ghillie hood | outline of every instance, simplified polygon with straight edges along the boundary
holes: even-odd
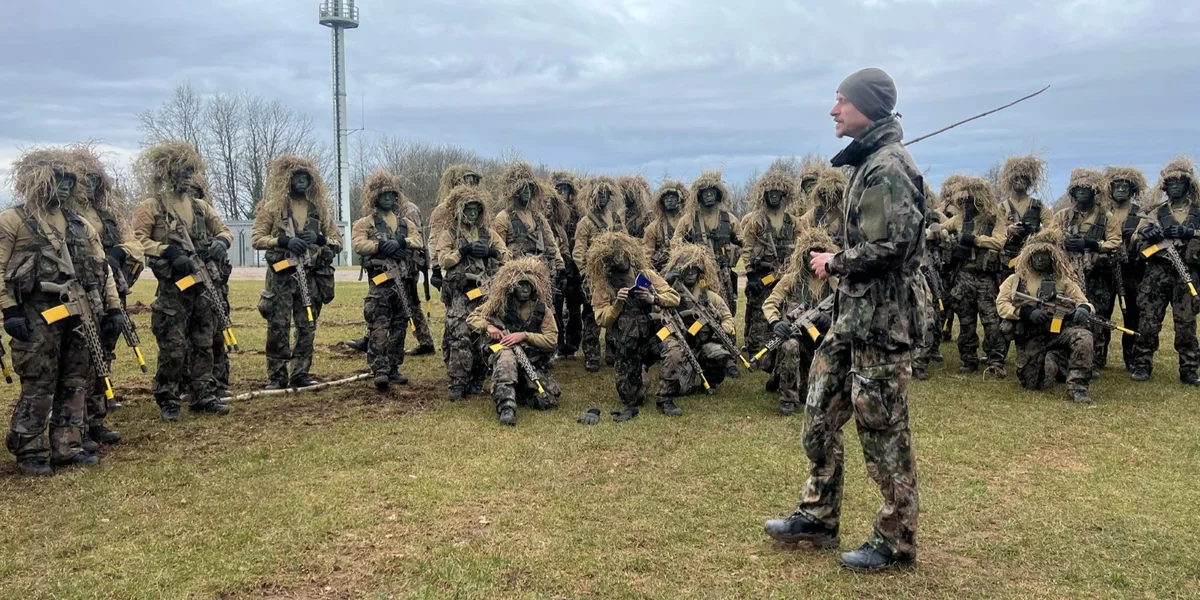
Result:
[[[1082,168],[1074,168],[1071,174],[1070,181],[1067,187],[1065,200],[1067,204],[1073,206],[1074,202],[1071,191],[1078,187],[1088,188],[1092,189],[1095,195],[1095,205],[1102,210],[1110,210],[1111,206],[1104,174],[1097,170]]]
[[[120,193],[113,179],[109,174],[94,149],[94,145],[89,142],[72,145],[69,150],[76,163],[75,169],[79,177],[78,185],[82,188],[83,184],[83,179],[89,176],[98,176],[101,182],[100,186],[96,191],[96,196],[93,202],[93,206],[98,209],[113,209],[121,198]],[[85,192],[80,188],[79,195],[81,201],[86,201]]]
[[[677,193],[680,199],[680,206],[678,214],[682,214],[687,211],[692,202],[690,191],[687,186],[683,182],[676,180],[666,180],[658,189],[654,194],[650,208],[652,216],[651,226],[655,226],[668,218],[665,209],[662,207],[661,200],[664,195],[669,192],[673,192]]]
[[[989,182],[982,178],[976,177],[966,177],[962,182],[954,185],[951,191],[951,202],[963,215],[965,202],[968,197],[973,198],[980,215],[993,217],[998,219],[1004,216],[1001,207],[992,187]]]
[[[1047,228],[1030,237],[1016,259],[1015,274],[1026,282],[1039,277],[1032,268],[1030,261],[1033,254],[1039,251],[1049,251],[1052,261],[1056,280],[1076,280],[1075,272],[1064,249],[1065,238],[1062,231]]]
[[[1106,191],[1110,191],[1112,182],[1120,180],[1125,180],[1130,182],[1132,188],[1131,201],[1139,201],[1148,190],[1148,184],[1144,175],[1141,170],[1130,166],[1108,166],[1104,172],[1105,179],[1104,186]]]
[[[191,144],[181,141],[168,141],[143,151],[135,163],[134,170],[142,189],[156,195],[166,192],[171,184],[170,172],[189,166],[194,167],[196,180],[202,182],[205,178],[205,166],[198,152]]]
[[[380,170],[373,173],[364,183],[361,194],[361,210],[363,215],[371,215],[375,210],[374,201],[379,195],[389,191],[398,193],[399,198],[392,212],[401,215],[405,202],[409,199],[404,195],[400,179],[388,172]]]
[[[800,193],[802,193],[802,186],[805,181],[817,181],[825,170],[822,164],[816,163],[810,163],[802,167],[797,185],[800,186]]]
[[[775,168],[766,172],[756,180],[751,192],[751,202],[752,210],[758,211],[767,209],[764,197],[767,192],[777,190],[783,192],[784,196],[780,209],[787,212],[793,204],[800,200],[799,183],[786,172]]]
[[[700,279],[708,289],[719,291],[720,282],[718,269],[710,251],[699,245],[687,243],[688,244],[679,244],[672,248],[665,270],[669,272],[673,271],[680,272],[689,267],[696,266],[700,268]]]
[[[286,213],[290,195],[290,180],[293,174],[300,172],[308,174],[312,182],[306,192],[306,198],[315,208],[317,213],[324,223],[332,223],[332,213],[328,198],[328,190],[318,169],[310,159],[293,155],[285,155],[274,160],[269,167],[265,193],[261,209],[282,214]],[[369,214],[368,210],[362,214]]]
[[[469,164],[457,164],[449,167],[443,172],[440,182],[437,199],[440,202],[444,200],[454,188],[465,184],[465,177],[469,174],[474,174],[480,177],[482,183],[482,173]]]
[[[1031,184],[1030,195],[1037,196],[1043,185],[1046,168],[1046,162],[1036,154],[1029,154],[1020,156],[1011,156],[1007,158],[1002,168],[1000,178],[1001,196],[1006,199],[1010,193],[1011,184],[1017,177],[1024,176],[1028,178]]]
[[[616,210],[618,206],[623,207],[623,201],[615,180],[608,176],[598,176],[591,180],[580,195],[583,199],[582,203],[586,208],[586,214],[594,214],[597,208],[596,200],[601,190],[607,190],[610,194],[610,200],[606,210],[613,213],[615,218],[619,220],[621,213]]]
[[[70,196],[62,205],[66,206],[83,201],[79,183],[80,175],[77,162],[71,151],[55,148],[34,148],[23,153],[14,163],[8,177],[16,197],[35,209],[41,209],[56,192],[56,186],[54,182],[56,172],[68,173],[74,176],[77,182]]]
[[[603,232],[590,240],[590,247],[587,253],[584,277],[590,286],[593,298],[614,298],[615,292],[607,279],[607,266],[615,262],[628,262],[635,273],[650,269],[650,261],[644,243],[623,232]]]
[[[524,185],[529,185],[531,189],[530,210],[536,214],[545,214],[548,203],[547,190],[543,188],[543,183],[535,176],[532,166],[525,162],[514,162],[505,166],[500,177],[500,193],[504,195],[501,199],[502,206],[511,211],[516,209],[516,203],[513,197]]]
[[[826,169],[821,174],[809,197],[808,201],[810,208],[819,205],[823,206],[827,212],[835,212],[841,214],[844,210],[844,199],[847,183],[845,175],[838,169]]]
[[[527,256],[509,261],[502,265],[491,279],[488,295],[482,306],[482,313],[485,318],[502,317],[507,309],[509,295],[513,293],[520,281],[529,281],[534,287],[534,299],[543,302],[550,308],[553,303],[548,267],[541,257]]]
[[[955,173],[948,176],[943,180],[938,197],[941,202],[941,207],[944,212],[949,206],[954,206],[953,199],[955,191],[971,177],[962,173]]]
[[[808,252],[814,249],[821,249],[827,252],[833,252],[838,250],[838,246],[827,232],[817,227],[803,227],[798,231],[793,252],[788,264],[786,273],[795,274],[804,271],[809,259]]]
[[[558,184],[566,183],[574,190],[577,197],[580,195],[580,185],[576,176],[571,172],[562,170],[558,170],[550,173],[550,182],[556,191]]]
[[[478,225],[478,229],[491,229],[494,215],[493,206],[494,200],[491,194],[482,186],[473,187],[465,184],[453,189],[444,201],[445,208],[438,217],[445,220],[437,230],[442,232],[448,229],[453,225],[463,223],[463,210],[470,199],[482,203],[482,212]]]
[[[1152,198],[1157,202],[1166,201],[1165,186],[1166,180],[1175,177],[1182,177],[1189,183],[1189,190],[1187,196],[1190,203],[1194,205],[1200,203],[1200,184],[1198,184],[1193,160],[1187,156],[1178,156],[1172,160],[1161,170],[1159,179],[1152,193]]]
[[[691,195],[695,202],[690,206],[695,210],[700,210],[700,192],[705,189],[712,188],[716,188],[719,192],[720,197],[715,209],[729,209],[733,200],[729,190],[723,181],[722,174],[718,171],[705,171],[691,184]]]
[[[632,195],[635,199],[635,214],[640,217],[648,217],[650,212],[651,196],[651,192],[650,187],[646,179],[640,175],[623,175],[616,180],[617,186],[620,191],[620,201],[622,208],[624,205],[624,195]]]

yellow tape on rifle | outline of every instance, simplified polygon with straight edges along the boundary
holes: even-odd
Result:
[[[939,311],[945,311],[944,307],[943,302],[941,298],[939,298],[938,301],[938,307]]]
[[[1054,316],[1051,323],[1050,329],[1051,333],[1057,334],[1061,332],[1063,322],[1063,318],[1059,316]]]
[[[1007,264],[1008,268],[1014,268],[1017,262],[1017,258],[1013,257],[1015,258],[1010,259]]]
[[[1117,330],[1123,333],[1130,335],[1136,335],[1138,334],[1134,331],[1123,327],[1116,327]]]
[[[475,288],[470,290],[466,293],[467,300],[475,300],[483,296],[483,291],[479,288]]]
[[[105,388],[105,395],[106,399],[111,400],[114,398],[114,393],[111,384],[110,379],[107,377],[104,378]]]
[[[146,363],[142,352],[139,347],[135,346],[134,350],[138,365],[145,372],[146,370]]]
[[[705,390],[710,390],[711,388],[709,383],[706,378],[702,373],[701,375],[701,379]]]
[[[390,279],[388,273],[384,272],[371,278],[371,281],[376,285],[381,285],[386,282]]]
[[[498,352],[504,348],[504,345],[501,343],[497,343],[490,346],[489,347],[493,353],[494,353]]]
[[[756,353],[752,360],[757,361],[761,359],[768,351],[766,348],[761,349],[757,354]]]
[[[279,272],[293,267],[294,266],[289,259],[284,259],[273,264],[272,267],[275,272]]]
[[[778,279],[774,273],[770,273],[765,276],[760,280],[763,285],[769,285],[775,282]]]
[[[806,330],[811,339],[815,342],[820,337],[820,333],[818,329],[814,326],[808,326]]]
[[[180,291],[184,291],[195,285],[197,282],[194,276],[188,275],[176,281],[175,284]]]
[[[314,317],[312,308],[313,307],[310,306],[306,307],[307,313],[307,318],[310,323],[314,321]]]
[[[231,327],[228,331],[228,336],[232,343],[231,345],[236,349],[238,345],[238,341],[234,332]]]
[[[538,391],[541,395],[545,393],[545,391],[542,384],[539,380],[535,380],[537,385]]]
[[[52,324],[70,316],[69,308],[64,304],[43,311],[41,314],[47,324]]]
[[[224,330],[222,333],[224,342],[226,346],[232,346],[233,344],[228,330]]]
[[[693,336],[697,335],[699,331],[703,328],[703,324],[697,319],[688,329],[688,333]]]
[[[747,361],[745,357],[739,354],[739,357],[743,363],[745,367],[745,368],[750,369],[752,364],[748,361]]]
[[[1146,248],[1142,252],[1143,256],[1147,258],[1157,253],[1162,249],[1159,245],[1155,244]]]
[[[1197,291],[1195,287],[1192,282],[1189,282],[1188,285],[1190,292],[1193,297],[1197,296]]]
[[[1121,309],[1124,310],[1126,309],[1126,300],[1124,296],[1119,296],[1119,304]]]
[[[671,333],[667,327],[664,327],[658,331],[656,335],[661,341],[665,341],[669,337]]]

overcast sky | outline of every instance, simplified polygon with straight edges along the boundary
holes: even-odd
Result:
[[[1071,167],[1120,163],[1142,167],[1152,182],[1162,164],[1177,153],[1195,153],[1200,133],[1200,3],[1193,0],[842,0],[360,0],[362,26],[347,35],[351,126],[406,137],[467,145],[487,155],[515,147],[530,161],[610,173],[639,171],[656,180],[665,172],[688,180],[706,168],[720,168],[736,183],[778,156],[816,151],[829,155],[840,149],[828,112],[840,79],[860,67],[881,66],[895,77],[908,138],[927,132],[1052,84],[1041,97],[913,146],[912,155],[935,183],[956,170],[980,173],[1007,154],[1039,151],[1050,161],[1052,195],[1061,194]],[[25,146],[99,138],[114,155],[128,160],[139,150],[135,113],[158,105],[178,83],[189,82],[201,93],[251,90],[313,116],[323,131],[332,131],[330,35],[317,21],[317,0],[210,0],[203,2],[140,0],[28,2],[5,0],[0,29],[0,175]]]

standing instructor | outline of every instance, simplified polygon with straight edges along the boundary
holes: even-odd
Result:
[[[810,474],[795,512],[789,518],[766,521],[766,534],[785,543],[808,542],[822,548],[837,548],[844,470],[842,427],[854,415],[869,474],[877,483],[884,498],[868,540],[857,550],[841,554],[841,563],[851,570],[873,572],[914,563],[919,496],[908,419],[907,395],[912,351],[922,343],[925,299],[919,269],[923,245],[924,196],[922,176],[902,144],[903,130],[894,110],[897,94],[893,79],[882,70],[871,68],[852,73],[838,88],[836,103],[831,111],[837,137],[849,136],[855,139],[830,161],[834,167],[850,166],[854,169],[845,198],[844,251],[811,253],[811,267],[820,278],[839,277],[833,325],[813,358],[802,443],[811,462]]]

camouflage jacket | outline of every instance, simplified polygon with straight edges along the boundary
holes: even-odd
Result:
[[[927,302],[919,269],[924,247],[925,204],[921,173],[901,143],[903,131],[897,117],[891,116],[874,123],[831,161],[834,167],[849,165],[855,168],[845,197],[844,237],[845,249],[835,255],[828,265],[830,272],[840,277],[835,305],[833,330],[843,337],[862,341],[889,351],[903,351],[923,342],[923,320]]]

